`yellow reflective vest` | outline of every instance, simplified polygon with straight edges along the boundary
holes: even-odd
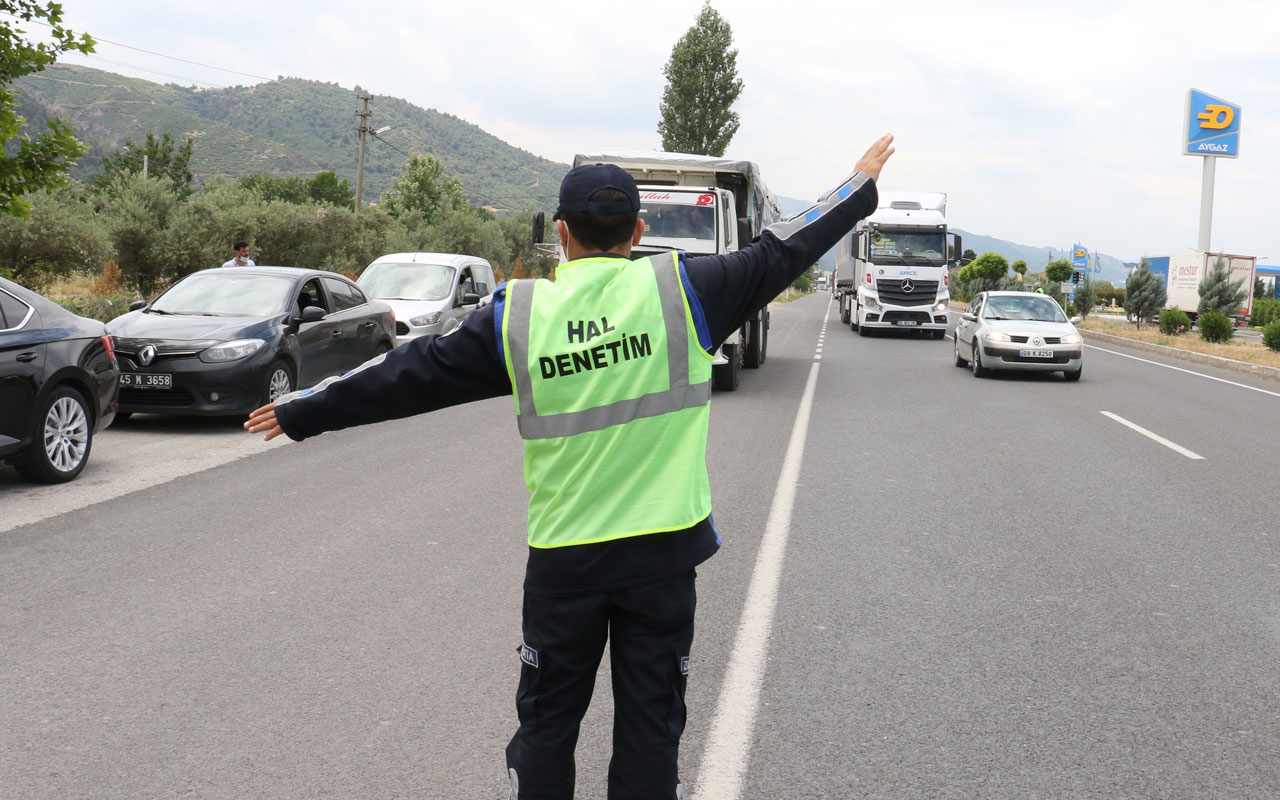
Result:
[[[502,342],[506,367],[513,386],[519,430],[524,442],[524,477],[530,493],[528,520],[529,545],[540,548],[571,546],[689,528],[711,514],[710,492],[705,460],[711,388],[711,356],[699,346],[689,302],[680,279],[676,252],[638,260],[603,257],[581,259],[559,266],[555,280],[516,280],[507,285],[502,318]]]

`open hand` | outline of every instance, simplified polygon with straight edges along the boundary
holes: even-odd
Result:
[[[277,436],[281,435],[283,431],[276,419],[274,401],[253,411],[243,426],[250,433],[266,432],[264,440],[269,441]]]
[[[894,138],[892,134],[885,134],[873,144],[859,160],[855,167],[855,171],[863,172],[870,176],[874,181],[878,181],[881,170],[888,159],[896,150],[891,146]]]

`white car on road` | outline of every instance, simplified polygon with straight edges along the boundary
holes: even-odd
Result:
[[[983,377],[991,370],[1062,371],[1066,380],[1077,381],[1082,375],[1082,337],[1074,325],[1082,321],[1081,317],[1068,318],[1054,299],[1041,293],[1004,291],[991,291],[976,295],[963,314],[954,334],[956,367],[969,365],[976,377]]]

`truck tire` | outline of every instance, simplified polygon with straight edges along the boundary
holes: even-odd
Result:
[[[766,313],[766,309],[762,309],[747,324],[747,334],[745,338],[745,349],[743,353],[743,367],[753,369],[760,367],[764,362],[766,354],[767,330],[764,321]]]
[[[727,343],[723,345],[724,354],[728,360],[727,364],[713,366],[713,373],[712,380],[714,389],[721,391],[734,391],[738,388],[740,380],[740,369],[743,358],[741,342],[732,344]]]
[[[850,324],[850,319],[849,308],[843,298],[839,299],[840,315],[840,322],[843,324]]]
[[[856,302],[851,305],[849,316],[849,325],[851,330],[857,332],[859,331],[858,314]]]

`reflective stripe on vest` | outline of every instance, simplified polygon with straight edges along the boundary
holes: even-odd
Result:
[[[671,253],[648,258],[656,278],[667,342],[669,385],[667,390],[575,412],[539,415],[534,402],[532,380],[528,371],[529,328],[533,306],[533,294],[540,284],[536,281],[527,282],[531,291],[525,297],[513,296],[509,285],[507,299],[507,339],[518,403],[518,427],[523,439],[559,438],[599,430],[636,419],[652,417],[706,404],[711,397],[711,380],[691,384],[689,377],[689,332],[687,324],[685,300],[674,262],[678,255]]]
[[[699,344],[674,253],[635,261],[610,258],[582,259],[559,268],[556,281],[522,280],[508,284],[501,336],[523,442],[525,483],[529,490],[528,541],[535,548],[567,547],[686,529],[710,515],[711,501],[705,458],[713,358]]]

